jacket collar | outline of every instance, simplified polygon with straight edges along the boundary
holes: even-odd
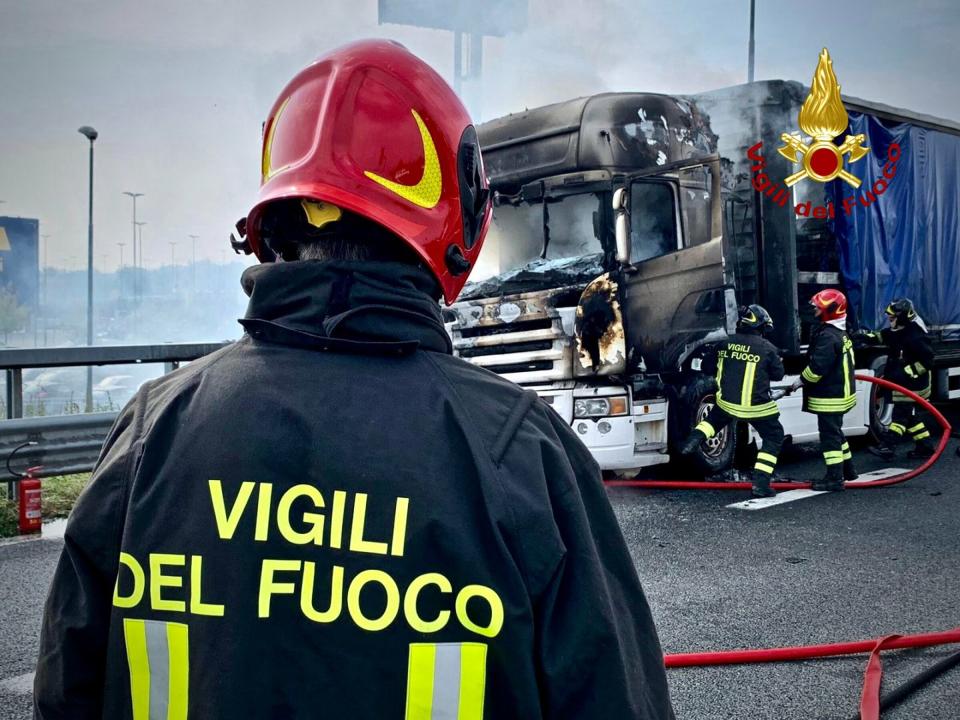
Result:
[[[250,299],[245,317],[239,321],[252,335],[276,342],[326,349],[371,353],[409,352],[417,348],[450,354],[453,346],[444,327],[438,301],[432,297],[436,283],[426,270],[408,264],[392,262],[326,261],[309,260],[258,265],[245,269],[240,282]]]

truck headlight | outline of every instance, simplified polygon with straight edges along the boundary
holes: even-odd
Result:
[[[578,399],[574,400],[574,418],[580,418],[622,416],[628,414],[627,396],[612,396],[610,397],[599,397]]]

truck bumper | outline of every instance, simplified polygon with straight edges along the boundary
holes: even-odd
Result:
[[[667,441],[667,401],[662,398],[646,400],[629,400],[630,414],[625,416],[609,417],[573,418],[573,404],[575,399],[612,395],[631,395],[626,388],[618,387],[603,388],[578,388],[562,390],[549,389],[538,389],[538,393],[568,422],[603,470],[623,472],[668,462]]]

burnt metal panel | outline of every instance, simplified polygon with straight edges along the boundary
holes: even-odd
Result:
[[[642,368],[651,373],[674,371],[688,347],[706,339],[723,334],[726,322],[725,289],[722,267],[722,240],[718,239],[640,263],[622,278],[624,315],[626,319],[626,341],[629,371]]]
[[[509,115],[480,125],[477,130],[492,187],[500,189],[563,173],[600,169],[630,172],[713,153],[715,149],[715,139],[698,108],[687,99],[648,93],[608,93],[568,101]]]

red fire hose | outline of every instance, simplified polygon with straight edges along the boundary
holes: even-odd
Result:
[[[879,694],[882,671],[880,656],[881,650],[924,647],[960,642],[960,628],[947,631],[912,635],[892,635],[880,639],[806,646],[671,654],[665,655],[665,665],[669,668],[731,664],[781,662],[870,652],[860,704],[860,720],[879,720],[881,700]],[[951,426],[941,413],[927,400],[915,393],[883,378],[857,374],[856,379],[876,384],[901,393],[909,397],[934,416],[943,431],[939,442],[933,455],[917,468],[888,478],[870,481],[853,481],[845,483],[846,489],[882,487],[904,482],[923,473],[933,465],[944,451],[950,437]],[[687,489],[750,490],[750,482],[729,482],[634,480],[605,481],[609,487],[634,487],[650,489]],[[811,483],[776,482],[771,484],[776,490],[809,488]]]
[[[876,640],[764,649],[675,654],[665,655],[665,665],[669,668],[731,664],[782,662],[854,654],[870,653],[865,675],[860,707],[860,720],[878,720],[880,711],[880,699],[879,695],[882,673],[880,650],[927,647],[945,644],[960,643],[960,628],[948,631],[901,636],[893,635]]]
[[[844,483],[847,489],[858,489],[888,486],[904,482],[924,472],[935,463],[945,449],[950,437],[951,426],[944,416],[927,400],[915,393],[883,378],[857,374],[856,379],[876,384],[901,393],[909,397],[919,404],[934,417],[943,430],[939,443],[933,455],[917,468],[888,478],[869,481],[852,481]],[[700,489],[723,490],[751,490],[751,482],[675,481],[633,479],[635,480],[609,480],[604,483],[609,487],[632,487],[648,489]],[[805,489],[810,487],[811,483],[783,482],[773,482],[770,486],[777,490]]]

